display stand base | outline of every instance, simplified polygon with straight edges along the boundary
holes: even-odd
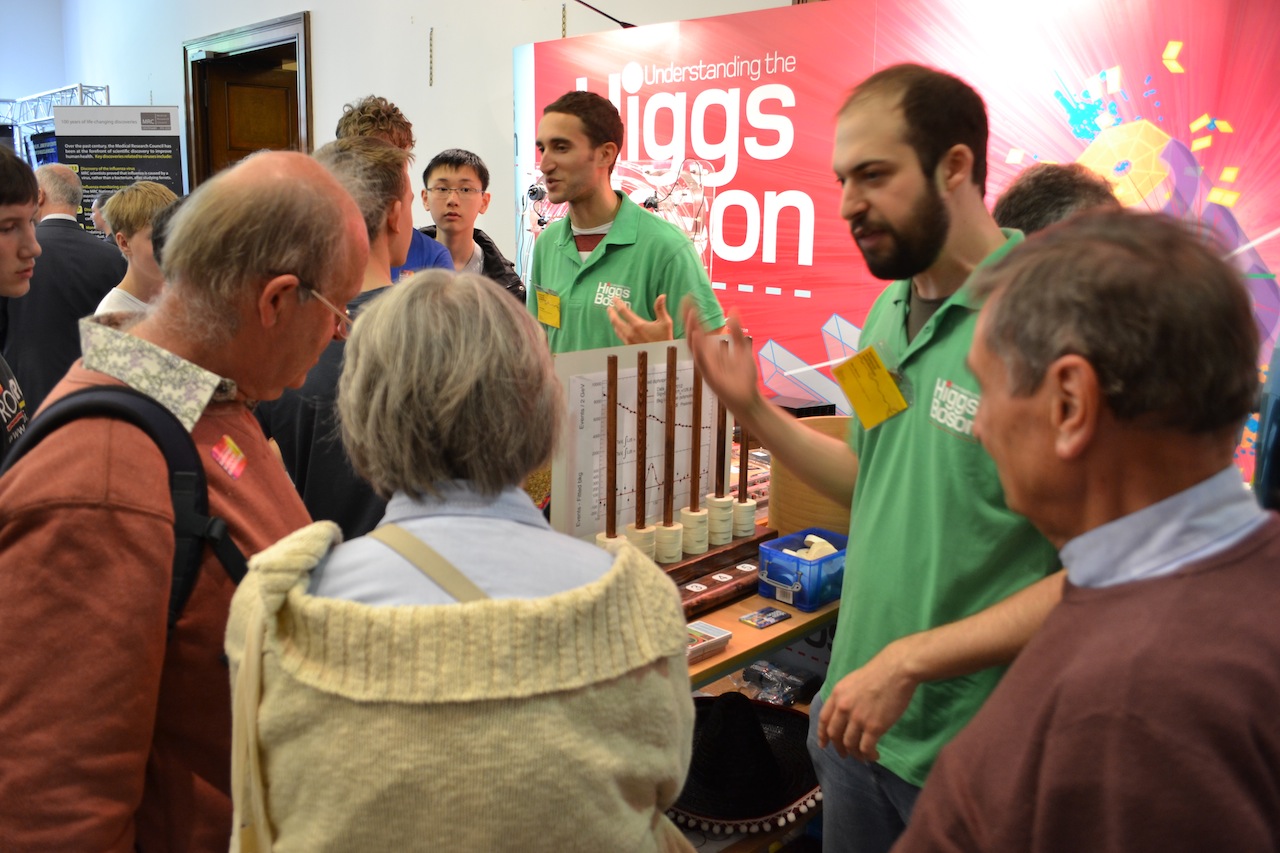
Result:
[[[758,585],[758,572],[739,573],[734,567],[745,562],[758,563],[760,543],[776,538],[777,532],[763,524],[757,524],[751,536],[733,539],[729,544],[712,547],[705,553],[661,567],[681,589],[682,600],[687,618],[711,610],[728,602],[755,593]],[[690,583],[699,583],[705,590],[691,591],[685,588]],[[719,574],[731,576],[729,582],[712,577]]]

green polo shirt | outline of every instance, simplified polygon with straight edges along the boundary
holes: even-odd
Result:
[[[905,334],[911,282],[897,281],[887,287],[874,303],[860,337],[863,346],[875,345],[888,368],[899,372],[909,406],[906,411],[867,431],[854,418],[848,440],[860,463],[853,500],[840,616],[823,695],[826,699],[837,680],[860,667],[893,640],[975,614],[1058,569],[1056,550],[1023,518],[1006,507],[993,461],[973,437],[973,419],[979,401],[978,384],[965,364],[980,306],[970,295],[970,280],[946,301],[909,345]],[[880,763],[913,785],[922,785],[940,749],[969,721],[1001,677],[1004,668],[993,668],[968,676],[920,685],[902,718],[879,740]],[[1023,239],[1019,231],[1006,231],[1007,242],[983,261],[983,266],[997,261]]]
[[[692,242],[679,228],[617,193],[622,202],[609,232],[584,263],[579,257],[568,216],[549,226],[535,242],[527,296],[528,309],[537,318],[537,292],[543,291],[559,298],[559,328],[543,323],[553,354],[622,345],[608,318],[607,309],[616,295],[644,320],[655,320],[653,308],[656,297],[665,293],[676,339],[685,334],[679,305],[687,294],[695,299],[704,328],[717,329],[724,325],[724,315]]]

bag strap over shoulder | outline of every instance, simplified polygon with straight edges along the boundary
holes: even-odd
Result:
[[[76,391],[58,399],[33,418],[25,432],[10,449],[0,474],[6,472],[42,440],[67,423],[82,418],[105,417],[125,421],[144,431],[156,444],[164,456],[168,469],[174,517],[175,545],[168,618],[169,629],[176,624],[196,583],[204,546],[207,542],[234,583],[239,584],[248,569],[244,555],[229,537],[226,524],[222,519],[209,516],[206,479],[198,451],[190,434],[176,416],[153,398],[126,386],[104,385]]]
[[[396,524],[385,524],[366,534],[388,546],[414,565],[447,593],[459,602],[483,600],[489,597],[455,567],[424,542]]]

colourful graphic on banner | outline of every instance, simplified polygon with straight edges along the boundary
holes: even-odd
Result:
[[[990,205],[1019,171],[1032,163],[1080,160],[1114,181],[1123,203],[1199,221],[1213,230],[1247,278],[1264,344],[1258,363],[1266,364],[1280,328],[1280,293],[1275,278],[1280,256],[1280,138],[1272,82],[1280,78],[1280,5],[1271,0],[1225,0],[1211,5],[1193,0],[1078,0],[1069,4],[1028,5],[1005,0],[938,3],[931,0],[830,0],[826,2],[611,32],[533,45],[533,108],[516,114],[536,126],[537,109],[570,89],[590,89],[614,100],[627,128],[623,160],[667,162],[674,175],[686,158],[709,162],[715,194],[709,223],[712,277],[723,305],[738,312],[760,347],[771,386],[788,395],[835,386],[804,368],[845,356],[882,284],[870,275],[838,214],[839,193],[829,166],[835,115],[853,85],[876,69],[907,60],[946,69],[964,78],[984,96],[991,120],[986,194]],[[534,126],[516,126],[520,145],[532,144]]]

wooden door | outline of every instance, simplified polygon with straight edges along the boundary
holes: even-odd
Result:
[[[296,64],[278,56],[277,48],[261,52],[220,58],[207,62],[205,78],[208,139],[207,174],[211,175],[258,150],[295,150],[299,148]]]

